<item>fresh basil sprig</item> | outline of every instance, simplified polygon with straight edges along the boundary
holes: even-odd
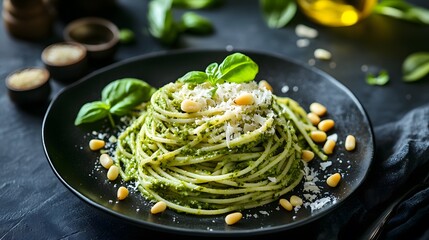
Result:
[[[94,122],[102,119],[108,117],[113,127],[114,125],[113,115],[122,116],[132,111],[136,106],[148,101],[156,89],[151,86],[147,83],[145,81],[133,78],[124,78],[112,82],[103,88],[101,95],[101,101],[96,101],[87,103],[82,106],[78,113],[74,123],[77,126],[86,123]]]
[[[417,52],[412,54],[411,54],[407,57],[403,63],[402,67],[403,73],[403,80],[407,82],[411,82],[416,81],[420,79],[429,74],[429,52]]]
[[[205,72],[199,71],[192,71],[187,73],[182,77],[177,80],[187,83],[193,83],[198,84],[206,82],[210,82],[214,86],[220,83],[227,82],[242,83],[251,81],[255,79],[255,77],[259,70],[258,66],[252,59],[245,55],[241,53],[233,53],[225,58],[220,64],[216,63],[212,63],[206,67]]]
[[[281,28],[285,26],[292,20],[296,13],[297,9],[297,5],[295,0],[260,0],[260,4],[262,11],[263,16],[266,23],[268,27],[273,28]]]
[[[429,24],[429,10],[424,8],[413,5],[402,0],[383,0],[374,7],[373,12],[383,15],[412,22],[425,24]]]

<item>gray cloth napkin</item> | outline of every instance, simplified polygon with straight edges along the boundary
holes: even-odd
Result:
[[[362,233],[379,215],[391,201],[421,181],[429,172],[429,105],[424,105],[411,111],[398,121],[379,126],[374,128],[376,150],[374,159],[367,177],[364,183],[358,190],[353,200],[346,203],[338,209],[336,216],[329,216],[330,227],[322,227],[320,238],[332,239],[332,236],[338,235],[338,239],[362,239]],[[429,187],[419,189],[402,201],[385,226],[381,239],[429,239]],[[336,225],[340,229],[335,229],[332,224]]]

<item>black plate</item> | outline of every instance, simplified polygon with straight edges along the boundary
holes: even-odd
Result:
[[[227,226],[224,221],[225,215],[217,216],[196,216],[183,214],[168,210],[162,214],[154,215],[150,214],[151,205],[138,193],[132,192],[126,200],[119,202],[115,200],[116,190],[120,184],[119,179],[113,183],[106,180],[106,171],[97,164],[98,153],[90,151],[87,146],[93,130],[99,130],[109,126],[107,122],[81,127],[74,126],[73,122],[81,106],[86,102],[99,100],[101,91],[108,83],[119,78],[132,77],[143,79],[158,88],[192,70],[204,70],[209,63],[222,61],[230,52],[219,50],[188,50],[163,53],[149,54],[134,58],[109,66],[91,74],[61,91],[51,103],[44,119],[42,137],[46,156],[54,172],[65,186],[87,203],[99,209],[144,227],[157,230],[193,235],[241,236],[275,232],[292,228],[306,224],[328,213],[351,195],[362,182],[365,177],[373,157],[374,145],[373,134],[370,122],[364,109],[356,98],[346,87],[330,76],[321,71],[275,55],[258,52],[240,51],[253,59],[259,66],[260,70],[255,80],[267,79],[273,87],[275,94],[290,97],[296,100],[307,110],[309,105],[316,101],[324,104],[330,113],[325,117],[333,118],[336,123],[334,132],[338,135],[338,145],[335,152],[329,159],[333,164],[324,171],[319,170],[319,161],[313,161],[310,165],[319,172],[318,176],[321,180],[317,183],[323,192],[320,197],[329,197],[336,200],[328,203],[318,210],[311,211],[309,207],[297,211],[287,212],[279,207],[277,202],[261,207],[244,211],[244,218],[237,225]],[[327,175],[336,172],[342,172],[343,180],[337,188],[329,189],[324,182]],[[347,152],[342,145],[348,133],[356,136],[358,143],[354,152]],[[302,184],[293,192],[302,196]]]

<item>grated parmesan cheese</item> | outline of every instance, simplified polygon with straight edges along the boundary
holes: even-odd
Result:
[[[231,141],[250,131],[254,131],[264,125],[270,119],[274,118],[276,115],[270,107],[273,101],[273,96],[272,92],[264,88],[260,88],[256,82],[253,81],[248,83],[225,83],[216,85],[217,87],[215,96],[213,96],[213,86],[209,83],[200,84],[191,87],[187,86],[181,87],[172,93],[174,99],[195,101],[201,105],[201,111],[211,111],[224,112],[224,115],[207,116],[200,120],[205,122],[218,120],[226,117],[231,118],[223,127],[225,132],[226,143],[229,148]],[[238,96],[251,93],[254,99],[254,104],[240,105],[234,103],[234,99]],[[216,136],[211,136],[211,141],[215,142],[223,138]]]
[[[274,177],[268,177],[268,180],[271,182],[276,183],[277,181],[278,180]]]
[[[325,198],[318,199],[310,204],[311,211],[317,210],[321,208],[326,204],[332,202],[333,205],[336,201],[336,199],[331,197],[323,197]]]
[[[329,140],[329,139],[334,141],[337,142],[338,138],[338,136],[335,132],[334,134],[330,134],[332,135],[327,136],[327,140]]]
[[[327,161],[325,162],[321,162],[320,164],[320,168],[322,171],[326,170],[326,168],[332,165],[332,161]]]

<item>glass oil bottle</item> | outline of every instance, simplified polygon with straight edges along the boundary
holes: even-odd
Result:
[[[377,2],[377,0],[296,0],[303,13],[315,22],[322,25],[335,27],[344,26],[350,26],[355,24],[369,15]]]

